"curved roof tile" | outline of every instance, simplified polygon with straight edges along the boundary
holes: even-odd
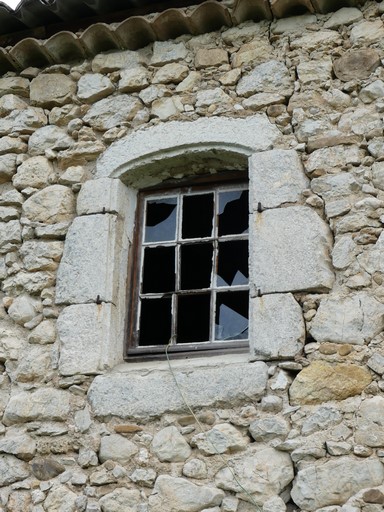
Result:
[[[366,0],[231,0],[222,3],[218,0],[208,0],[199,4],[200,0],[166,0],[172,4],[178,1],[183,3],[184,8],[169,8],[158,14],[145,16],[132,16],[119,23],[93,23],[79,35],[65,30],[57,33],[48,39],[42,40],[31,37],[24,38],[9,50],[0,47],[0,72],[24,69],[29,66],[42,67],[52,64],[58,64],[94,56],[98,53],[118,49],[136,50],[155,40],[163,40],[172,39],[182,34],[190,34],[195,35],[219,29],[223,26],[232,26],[251,19],[256,20],[278,18],[306,12],[316,12],[323,13],[346,6],[356,6]],[[37,23],[56,23],[58,19],[67,21],[76,16],[82,18],[90,13],[101,14],[129,6],[133,8],[139,4],[152,6],[152,12],[160,3],[154,0],[143,2],[136,0],[23,0],[15,12],[0,1],[0,35],[6,31],[21,30],[27,27],[35,27]],[[197,3],[193,8],[188,6]]]

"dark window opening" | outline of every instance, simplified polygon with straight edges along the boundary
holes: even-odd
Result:
[[[248,191],[244,184],[227,183],[218,186],[190,187],[163,191],[143,192],[140,196],[140,209],[137,226],[144,226],[138,236],[132,282],[138,284],[131,293],[131,314],[129,333],[128,356],[164,354],[165,348],[175,353],[220,351],[229,349],[236,350],[246,347],[248,338],[249,283],[248,268]]]

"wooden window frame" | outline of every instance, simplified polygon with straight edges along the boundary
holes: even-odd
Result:
[[[200,176],[194,179],[180,180],[170,180],[166,183],[140,190],[138,196],[133,243],[131,248],[128,290],[128,309],[124,359],[131,360],[165,359],[165,345],[158,345],[142,346],[138,345],[137,331],[136,327],[139,321],[139,309],[141,278],[141,260],[146,246],[143,242],[144,232],[145,201],[150,196],[157,197],[173,195],[186,195],[190,192],[194,194],[206,191],[222,191],[233,188],[248,190],[248,177],[245,171],[223,171],[218,173]],[[249,349],[249,339],[242,340],[195,342],[168,345],[168,351],[173,357],[189,357],[207,355],[217,355],[227,353],[246,353]],[[232,289],[239,291],[245,290],[249,291],[249,281],[247,285],[222,287],[209,286],[209,290],[214,292]],[[249,239],[249,229],[247,234],[243,236],[238,235],[230,236],[225,240],[232,240]],[[196,243],[200,240],[208,240],[204,238],[197,238],[191,241]],[[216,314],[210,306],[210,316]],[[179,256],[176,261],[179,266],[180,260]],[[220,237],[216,237],[217,244]],[[248,314],[249,312],[249,298],[248,300]],[[180,242],[175,241],[175,246]],[[184,291],[182,295],[188,295]]]

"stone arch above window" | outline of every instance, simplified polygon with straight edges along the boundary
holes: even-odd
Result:
[[[63,375],[103,373],[122,361],[126,311],[126,287],[128,255],[133,233],[137,189],[168,179],[198,172],[205,161],[212,169],[232,168],[249,169],[250,193],[250,274],[251,278],[250,325],[250,356],[257,359],[291,359],[302,349],[305,333],[301,310],[292,293],[309,291],[324,292],[332,287],[333,275],[329,262],[331,239],[329,228],[319,215],[308,206],[303,206],[303,191],[309,186],[299,156],[294,150],[273,149],[282,134],[262,114],[243,119],[207,118],[189,122],[171,122],[135,132],[116,142],[98,159],[93,179],[83,185],[78,198],[76,217],[68,233],[57,279],[57,303],[66,305],[58,320],[58,328],[61,345],[59,369]]]

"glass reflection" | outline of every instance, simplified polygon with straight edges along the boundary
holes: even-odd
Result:
[[[151,200],[147,202],[145,236],[144,238],[145,242],[153,242],[174,240],[176,235],[176,221],[177,201],[177,197],[170,197],[161,199]]]
[[[239,234],[248,232],[248,225],[249,223],[248,218],[249,214],[248,207],[248,193],[247,189],[242,191],[227,191],[219,193],[219,214],[218,218],[219,232],[218,231],[219,236],[223,236],[233,234]]]
[[[217,286],[226,286],[243,285],[248,283],[248,240],[238,240],[236,241],[219,242],[218,260],[217,281]]]
[[[236,292],[218,293],[216,301],[215,336],[215,340],[233,340],[238,339],[240,340],[248,338],[248,291],[242,291],[240,292]]]

